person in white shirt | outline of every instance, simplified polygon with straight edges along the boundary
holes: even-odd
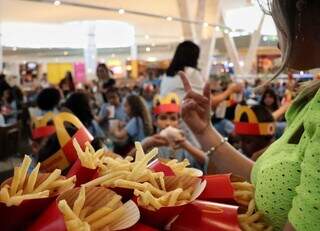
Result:
[[[178,71],[184,71],[194,91],[201,93],[205,83],[205,81],[200,72],[198,66],[198,61],[200,53],[200,48],[194,43],[190,41],[184,41],[178,45],[173,58],[168,69],[167,69],[166,74],[162,79],[160,87],[160,95],[166,95],[171,92],[176,93],[179,97],[181,101],[185,95],[182,82],[178,75]]]

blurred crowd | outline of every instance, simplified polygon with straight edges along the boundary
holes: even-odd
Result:
[[[210,168],[207,156],[195,139],[193,134],[181,118],[180,110],[185,94],[181,80],[179,76],[179,71],[184,71],[194,91],[201,93],[206,82],[210,81],[211,101],[211,118],[212,124],[231,144],[245,155],[253,160],[259,158],[260,153],[282,134],[286,126],[285,114],[295,95],[298,85],[289,74],[288,80],[268,83],[257,78],[253,81],[227,76],[211,75],[208,80],[203,77],[197,66],[200,52],[199,46],[189,41],[185,41],[178,46],[171,63],[165,75],[159,77],[160,81],[151,81],[147,77],[130,85],[121,83],[112,77],[112,73],[105,64],[98,64],[96,72],[97,80],[84,83],[76,83],[71,72],[67,72],[59,84],[55,86],[49,84],[45,77],[36,83],[30,78],[29,83],[20,83],[5,75],[0,75],[0,94],[1,100],[0,127],[9,127],[18,124],[20,131],[20,142],[30,146],[30,151],[23,149],[16,155],[1,153],[0,158],[0,172],[14,167],[13,159],[24,153],[32,154],[35,160],[43,161],[59,150],[59,144],[56,133],[36,140],[31,134],[35,121],[49,113],[70,112],[76,116],[94,137],[94,144],[100,147],[104,146],[118,155],[124,156],[133,154],[134,142],[142,142],[143,148],[147,151],[155,147],[159,148],[159,157],[165,159],[175,159],[182,160],[187,158],[192,166],[207,172]],[[77,128],[69,124],[67,130],[71,136],[75,133]]]

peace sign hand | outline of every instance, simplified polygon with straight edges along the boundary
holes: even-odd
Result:
[[[181,79],[183,83],[186,94],[183,100],[182,105],[182,117],[185,122],[189,127],[195,134],[199,135],[204,133],[206,129],[210,127],[210,87],[208,83],[205,86],[203,90],[203,96],[193,91],[189,82],[184,72],[180,71],[179,74]]]

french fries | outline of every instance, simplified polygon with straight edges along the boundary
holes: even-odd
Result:
[[[121,197],[113,192],[107,189],[101,187],[89,188],[81,187],[80,191],[76,199],[74,201],[73,206],[71,209],[72,200],[73,202],[71,195],[68,197],[59,201],[58,206],[59,209],[63,215],[65,221],[66,227],[68,231],[74,231],[81,230],[85,231],[106,230],[112,230],[114,224],[121,220],[126,212],[128,205],[123,205],[121,202]],[[97,195],[101,196],[103,199],[101,204],[95,201]],[[129,202],[133,204],[135,203]]]
[[[184,161],[179,162],[175,159],[174,159],[164,163],[164,164],[170,167],[175,174],[175,175],[179,176],[186,175],[197,177],[201,177],[203,174],[203,172],[201,170],[189,167],[190,163],[187,159],[182,160]]]
[[[100,164],[101,160],[104,155],[104,148],[98,149],[100,150],[95,151],[91,144],[88,142],[85,143],[85,150],[83,151],[80,146],[76,139],[73,139],[73,144],[77,153],[77,154],[82,166],[87,168],[90,169],[96,169]]]
[[[24,159],[20,167],[14,167],[14,174],[11,181],[9,180],[5,181],[1,187],[0,192],[0,202],[4,203],[8,206],[17,206],[21,204],[24,200],[29,200],[33,199],[46,198],[58,191],[64,191],[73,188],[75,184],[75,176],[68,179],[61,179],[61,170],[56,169],[55,171],[50,174],[43,174],[39,175],[40,163],[37,164],[30,174],[28,174],[28,170],[30,167],[32,161],[29,156],[25,155]]]
[[[255,202],[254,197],[254,186],[251,184],[247,182],[233,182],[231,183],[234,189],[234,193],[235,201],[246,209],[246,213],[238,215],[238,219],[241,229],[245,231],[272,231],[272,226],[270,226],[264,221],[262,213],[256,210]]]
[[[119,187],[119,185],[116,185],[117,180],[123,180],[130,181],[136,183],[143,183],[151,180],[153,184],[161,185],[161,181],[160,178],[163,177],[163,174],[155,173],[147,168],[148,163],[157,155],[157,149],[154,149],[146,155],[143,151],[140,143],[135,143],[137,151],[135,161],[133,161],[132,157],[127,157],[124,159],[120,157],[115,158],[108,157],[104,157],[102,161],[99,165],[99,169],[100,177],[97,178],[83,185],[86,187],[99,186],[103,186],[112,188]]]
[[[100,174],[101,176],[82,185],[86,187],[103,186],[110,188],[121,188],[132,189],[138,198],[138,204],[151,210],[156,210],[162,207],[181,205],[189,202],[191,199],[196,187],[196,183],[200,180],[195,177],[191,177],[186,167],[190,163],[186,160],[183,162],[170,162],[176,166],[176,171],[184,171],[184,173],[179,176],[173,177],[177,181],[173,182],[169,182],[162,172],[153,172],[147,167],[149,162],[157,156],[157,149],[153,149],[149,153],[145,154],[140,143],[135,143],[136,149],[136,154],[134,162],[131,157],[121,158],[117,158],[105,157],[102,162],[102,166],[100,166]]]

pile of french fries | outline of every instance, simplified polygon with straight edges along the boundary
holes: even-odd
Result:
[[[174,177],[176,178],[168,177],[165,180],[165,188],[156,190],[148,189],[142,187],[138,188],[138,187],[134,189],[134,195],[138,197],[138,204],[143,207],[149,210],[155,211],[163,207],[180,206],[191,202],[193,194],[197,186],[198,179],[193,177],[187,176],[183,176],[179,177]]]
[[[152,151],[147,154],[144,154],[142,147],[140,143],[136,143],[137,150],[135,159],[133,162],[133,158],[129,156],[124,159],[120,157],[115,158],[109,157],[104,157],[101,164],[99,166],[99,177],[83,185],[87,187],[96,186],[103,186],[113,188],[117,187],[132,188],[132,185],[139,183],[145,183],[145,186],[152,187],[159,187],[159,184],[164,187],[164,183],[163,179],[164,175],[163,172],[155,173],[151,170],[147,168],[148,163],[157,155],[157,149],[153,149]]]
[[[101,176],[83,185],[84,187],[104,186],[110,188],[125,188],[134,190],[134,194],[139,197],[138,201],[139,205],[146,207],[151,210],[156,210],[162,208],[160,207],[179,205],[187,203],[190,199],[195,189],[195,182],[196,178],[186,175],[190,184],[188,187],[184,187],[177,185],[173,188],[169,189],[165,182],[164,172],[154,172],[147,167],[149,162],[156,157],[158,152],[157,148],[153,149],[149,153],[145,154],[140,143],[135,143],[136,149],[136,153],[135,160],[131,157],[122,158],[120,157],[117,158],[105,157],[99,167]],[[180,166],[178,162],[179,171],[184,169],[188,162],[184,162]]]
[[[121,197],[115,193],[107,189],[101,187],[97,187],[89,188],[81,187],[80,191],[76,199],[73,198],[78,193],[72,193],[69,198],[69,203],[64,199],[59,201],[58,207],[62,214],[63,214],[67,230],[70,231],[80,231],[111,230],[114,228],[113,225],[123,218],[125,211],[130,205],[121,203]],[[73,200],[74,200],[72,208],[71,209],[71,205]]]
[[[190,161],[189,163],[188,159],[184,159],[183,161],[179,162],[175,159],[174,159],[164,163],[171,168],[175,175],[180,176],[187,175],[196,177],[200,177],[204,174],[203,173],[201,170],[189,167],[187,166],[190,166]]]
[[[75,138],[73,141],[73,144],[77,153],[77,154],[82,166],[89,169],[96,169],[101,163],[102,158],[104,155],[104,148],[102,148],[96,151],[95,150],[90,143],[91,142],[86,142],[85,144],[85,148],[84,152]]]
[[[245,207],[246,211],[246,213],[238,215],[238,218],[241,229],[245,231],[272,231],[272,226],[270,226],[264,221],[263,217],[263,213],[260,212],[256,210],[254,195],[254,186],[251,184],[247,182],[233,182],[231,183],[234,189],[234,193],[235,201],[240,205]]]
[[[59,169],[54,170],[51,174],[39,174],[40,164],[39,162],[30,174],[27,174],[32,161],[30,157],[26,155],[20,167],[14,167],[14,173],[13,177],[11,181],[5,181],[1,187],[0,192],[0,202],[4,203],[8,206],[17,206],[21,204],[24,200],[29,200],[34,199],[45,198],[49,197],[55,193],[65,191],[74,187],[76,179],[76,176],[65,179],[61,176],[61,170]]]

